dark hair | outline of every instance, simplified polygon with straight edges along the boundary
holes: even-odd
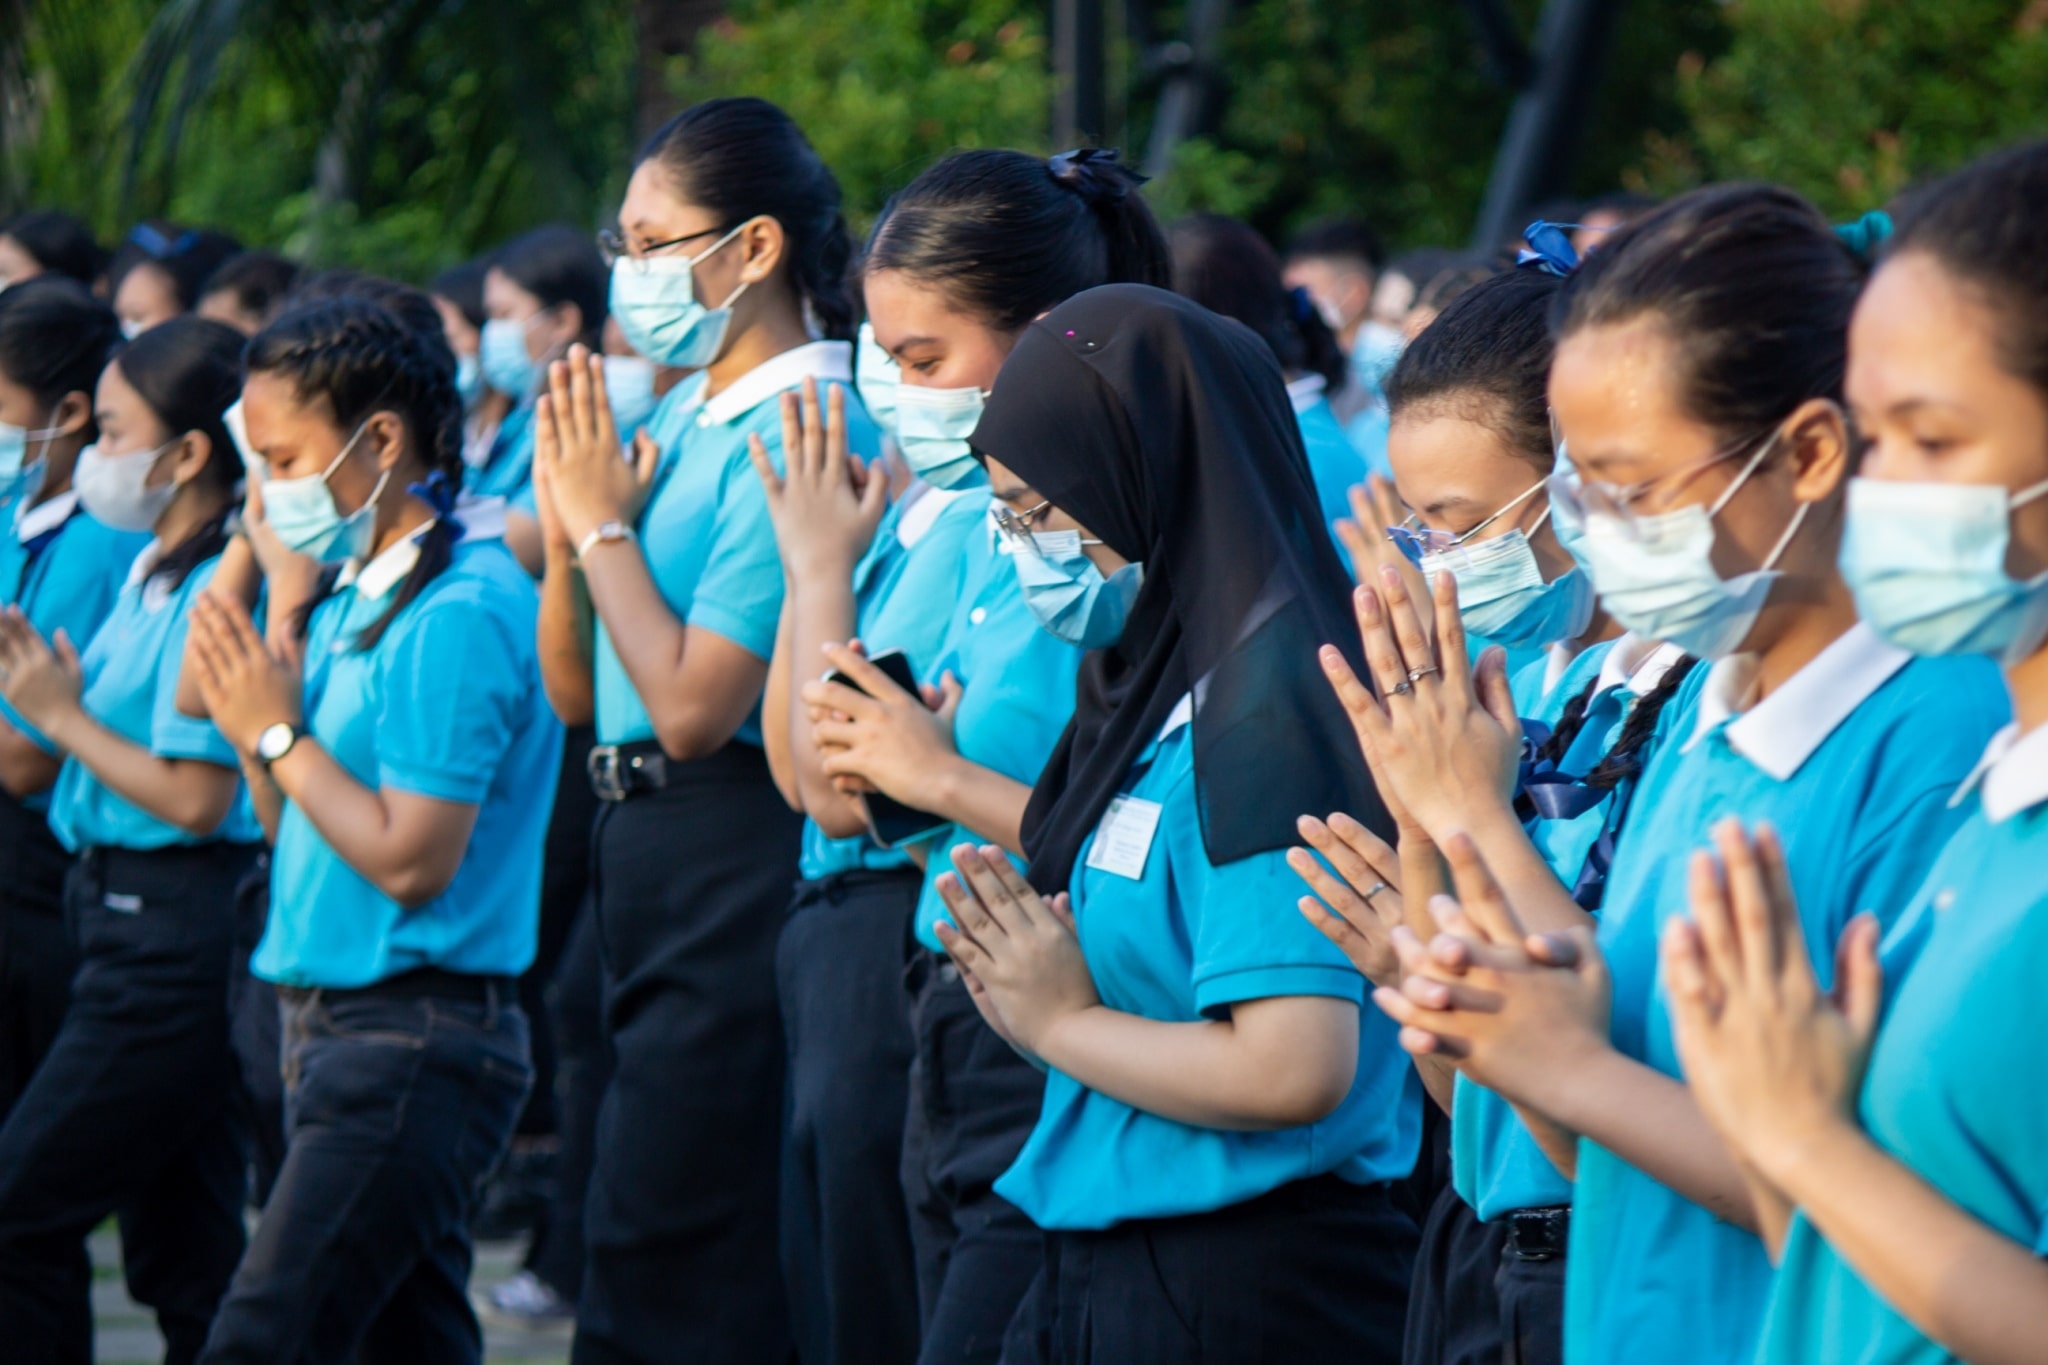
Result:
[[[429,472],[445,478],[451,498],[462,482],[461,402],[449,366],[428,346],[425,334],[384,305],[360,296],[343,296],[294,307],[249,341],[245,360],[246,372],[272,374],[289,379],[301,401],[324,400],[342,431],[350,432],[376,412],[389,411],[401,416]],[[419,559],[392,599],[391,605],[356,637],[358,649],[373,649],[393,619],[451,562],[459,528],[445,515],[421,538]],[[299,625],[333,588],[333,575],[328,575],[320,595],[305,608]]]
[[[359,299],[379,304],[415,333],[435,359],[444,364],[452,382],[456,367],[456,358],[448,342],[440,312],[426,292],[394,280],[344,268],[335,268],[303,276],[286,303],[294,309],[306,304],[343,299]]]
[[[1262,236],[1241,220],[1218,214],[1196,214],[1177,221],[1167,230],[1175,291],[1217,313],[1243,323],[1268,343],[1285,372],[1321,374],[1333,391],[1341,386],[1348,368],[1335,338],[1303,291],[1289,289],[1283,284],[1280,260]]]
[[[679,195],[713,212],[726,231],[757,215],[775,217],[785,234],[790,277],[824,337],[845,340],[853,335],[855,314],[847,279],[853,244],[842,209],[841,189],[835,177],[791,118],[776,105],[752,96],[711,99],[689,107],[666,122],[643,144],[634,165],[656,160],[672,177]]]
[[[167,579],[175,591],[198,566],[220,553],[227,541],[226,523],[234,508],[233,490],[244,473],[238,449],[222,421],[222,414],[238,400],[241,386],[240,358],[246,339],[237,329],[209,319],[183,315],[152,328],[119,348],[110,362],[174,437],[197,431],[207,436],[210,444],[208,459],[196,478],[223,496],[222,509],[164,554],[151,573]]]
[[[170,280],[182,312],[194,307],[217,269],[242,251],[240,243],[229,235],[207,228],[183,228],[156,219],[137,224],[115,251],[107,272],[110,299],[133,268],[147,264],[160,268]]]
[[[492,256],[489,268],[498,269],[549,309],[565,303],[575,305],[581,314],[582,330],[578,338],[594,350],[599,348],[608,302],[609,271],[590,233],[556,223],[535,228],[502,245]]]
[[[87,396],[89,415],[84,432],[89,440],[97,437],[97,428],[90,415],[96,382],[121,337],[118,320],[110,307],[67,276],[38,276],[0,293],[0,373],[32,392],[45,407],[53,407],[65,396],[76,391]]]
[[[1546,385],[1553,349],[1548,316],[1563,282],[1555,276],[1533,269],[1519,269],[1491,277],[1458,297],[1404,349],[1384,385],[1390,416],[1397,417],[1406,409],[1435,405],[1451,406],[1500,435],[1517,455],[1547,472],[1554,463]]]
[[[214,272],[205,287],[205,294],[232,292],[238,307],[266,323],[292,291],[300,274],[300,266],[277,253],[265,250],[251,250],[233,257]]]
[[[1502,267],[1496,261],[1482,257],[1466,257],[1439,270],[1425,282],[1421,282],[1412,305],[1413,310],[1427,309],[1439,315],[1454,301],[1478,285],[1502,273]]]
[[[1348,260],[1376,274],[1386,261],[1385,249],[1378,235],[1365,220],[1351,215],[1319,219],[1298,231],[1288,242],[1286,260],[1321,259]]]
[[[72,279],[88,287],[95,283],[106,265],[106,254],[85,224],[69,213],[47,209],[25,211],[10,219],[0,233],[13,239],[46,270]]]
[[[493,261],[487,256],[446,268],[432,280],[428,291],[433,297],[446,300],[457,308],[473,327],[480,329],[489,318],[484,299],[484,282]]]
[[[1732,440],[1763,438],[1807,399],[1841,397],[1849,319],[1866,267],[1835,235],[1828,222],[1810,203],[1789,190],[1759,183],[1705,187],[1679,197],[1619,230],[1570,276],[1553,309],[1554,331],[1560,340],[1584,328],[1624,324],[1641,317],[1656,317],[1679,352],[1681,400],[1688,414]]]
[[[1992,310],[1997,321],[1995,342],[2001,365],[2048,397],[2048,232],[2041,215],[2048,202],[2048,142],[2038,141],[1999,151],[1904,196],[1893,215],[1894,232],[1887,245],[1887,257],[1914,250],[1925,252],[1957,278],[1968,283]]]
[[[1138,191],[1144,178],[1117,163],[1114,151],[1077,151],[1045,159],[1011,150],[989,149],[954,153],[935,163],[889,200],[869,237],[862,272],[894,270],[941,286],[963,307],[1003,332],[1016,331],[1049,309],[1090,288],[1120,282],[1170,287],[1172,271],[1164,236]]]

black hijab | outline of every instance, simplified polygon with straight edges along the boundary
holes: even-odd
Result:
[[[1315,651],[1326,642],[1342,648],[1364,678],[1348,597],[1350,583],[1326,531],[1284,380],[1268,346],[1248,329],[1167,291],[1120,283],[1082,292],[1027,328],[1005,363],[972,441],[1120,555],[1144,565],[1144,582],[1118,644],[1085,655],[1079,675],[1076,711],[1034,789],[1021,829],[1033,884],[1046,893],[1067,887],[1077,856],[1130,771],[1182,698],[1193,692],[1196,798],[1206,851],[1216,865],[1297,843],[1296,817],[1344,810],[1391,838],[1391,824],[1365,769],[1352,728],[1319,668]]]

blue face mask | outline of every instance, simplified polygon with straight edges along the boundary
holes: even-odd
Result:
[[[1450,570],[1457,580],[1461,620],[1467,631],[1510,648],[1534,648],[1576,638],[1591,622],[1596,597],[1589,576],[1576,564],[1556,579],[1546,583],[1526,534],[1518,526],[1499,536],[1421,557],[1420,567],[1433,591],[1439,573]]]
[[[0,423],[0,503],[15,498],[32,498],[41,488],[46,471],[46,452],[50,440],[64,432],[59,428],[51,427],[30,431],[12,424]],[[28,453],[31,440],[36,443],[33,457]]]
[[[654,390],[656,366],[652,362],[640,356],[606,356],[603,361],[606,395],[612,411],[615,429],[622,441],[627,439],[644,424],[655,408],[657,400]]]
[[[1355,335],[1349,358],[1350,375],[1366,391],[1377,395],[1382,393],[1384,383],[1405,349],[1405,340],[1399,330],[1384,322],[1366,321]]]
[[[2048,636],[2048,571],[2026,580],[2014,580],[2006,571],[2011,511],[2048,494],[2048,481],[2011,494],[1995,485],[1894,482],[1858,477],[1850,482],[1840,564],[1864,620],[1890,643],[1919,655],[1974,654],[1994,656],[2008,666],[2030,656]]]
[[[465,412],[472,410],[480,399],[485,388],[480,357],[474,354],[465,354],[457,357],[456,386]]]
[[[896,393],[896,439],[907,465],[928,483],[945,490],[975,483],[983,477],[982,468],[971,452],[968,439],[981,419],[986,395],[978,388],[941,389],[902,385]]]
[[[732,305],[749,286],[745,281],[715,310],[696,299],[693,268],[735,238],[744,227],[741,223],[696,257],[619,258],[612,267],[609,308],[631,348],[658,364],[687,369],[700,369],[715,361],[722,352],[732,317]]]
[[[855,370],[857,390],[869,416],[884,432],[893,435],[895,431],[900,369],[896,362],[876,341],[871,323],[863,322],[857,335]]]
[[[526,332],[531,323],[530,318],[523,322],[506,319],[490,319],[481,330],[479,361],[482,378],[491,388],[516,400],[524,400],[537,386],[542,366],[528,354]]]
[[[1578,497],[1580,478],[1560,445],[1557,453],[1555,471],[1551,477],[1551,527],[1562,547],[1582,566],[1586,564],[1584,517]]]
[[[289,549],[329,563],[362,558],[370,547],[374,532],[375,509],[390,475],[386,469],[364,505],[351,515],[340,514],[327,481],[344,460],[367,427],[359,426],[324,472],[318,475],[289,479],[263,478],[262,488],[265,521]]]
[[[1143,564],[1129,563],[1107,579],[1086,556],[1079,531],[1030,532],[1032,547],[1016,546],[1010,555],[1027,607],[1043,628],[1059,639],[1085,649],[1100,649],[1118,641],[1143,581]]]

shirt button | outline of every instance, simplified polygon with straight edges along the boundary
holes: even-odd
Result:
[[[976,607],[971,610],[969,614],[970,623],[977,626],[984,623],[988,614],[987,609],[982,607]]]
[[[1956,894],[1953,888],[1945,888],[1936,893],[1932,902],[1933,908],[1938,911],[1946,911],[1952,908],[1956,898]]]

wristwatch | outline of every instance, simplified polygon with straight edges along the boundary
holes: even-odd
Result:
[[[265,728],[258,737],[255,749],[256,754],[266,769],[285,756],[307,732],[302,726],[284,722],[279,722]]]
[[[600,524],[587,533],[576,547],[576,558],[580,561],[595,547],[604,543],[634,541],[637,537],[632,527],[620,521],[612,520]]]

